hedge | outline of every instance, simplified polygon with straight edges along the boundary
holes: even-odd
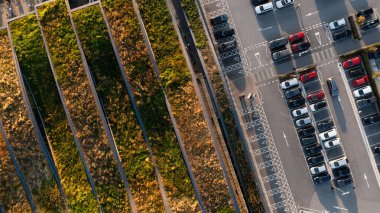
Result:
[[[96,107],[94,94],[90,91],[90,85],[86,75],[80,52],[70,20],[64,0],[54,0],[56,1],[45,3],[37,8],[38,15],[50,54],[54,72],[61,91],[64,98],[64,102],[69,112],[78,138],[91,174],[95,182],[96,189],[103,210],[107,212],[127,212],[131,211],[126,189],[124,185],[119,172],[108,141],[104,127],[101,122],[100,114]]]
[[[97,202],[93,194],[82,163],[60,99],[52,73],[52,72],[44,46],[37,19],[35,15],[31,14],[23,18],[11,22],[9,26],[21,70],[27,81],[41,113],[45,127],[45,131],[49,139],[52,151],[68,202],[69,208],[73,211],[97,211]]]
[[[172,18],[167,8],[165,0],[137,0],[140,12],[146,28],[160,73],[161,81],[165,87],[172,111],[177,123],[184,145],[203,203],[208,211],[214,211],[219,208],[232,207],[232,200],[213,142],[201,104],[196,92],[180,44],[179,39],[172,22]]]
[[[102,14],[98,5],[93,6],[78,10],[72,13],[78,34],[88,63],[95,80],[97,86],[96,90],[103,103],[120,155],[137,208],[138,211],[146,211],[163,212],[165,211],[162,197],[159,190],[158,183],[153,162],[150,158],[148,147],[144,140],[142,131],[134,113],[123,79],[108,33]]]
[[[32,122],[28,114],[25,102],[24,102],[16,74],[16,69],[9,38],[8,39],[7,30],[4,29],[0,31],[0,65],[1,69],[0,82],[0,116],[6,136],[11,146],[16,159],[31,191],[34,203],[39,211],[64,211],[64,204],[57,185],[53,177],[38,141]]]

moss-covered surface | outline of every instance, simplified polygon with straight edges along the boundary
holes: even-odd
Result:
[[[16,73],[16,68],[9,39],[6,30],[0,30],[0,68],[0,115],[5,133],[18,163],[32,194],[32,196],[38,210],[45,212],[59,212],[64,211],[63,201],[56,183],[55,183],[47,161],[44,156],[36,135],[34,129],[32,122],[28,114],[25,102],[23,100],[22,95]],[[49,197],[42,195],[49,194]]]
[[[107,28],[98,5],[96,5],[73,12],[73,17],[80,40],[88,63],[95,80],[99,97],[102,101],[118,148],[121,159],[138,211],[143,212],[164,212],[164,204],[159,190],[158,183],[153,162],[150,158],[147,145],[143,138],[143,134],[133,110],[114,51],[109,37]]]
[[[115,160],[108,141],[104,127],[102,125],[99,112],[96,107],[94,94],[92,94],[81,57],[80,52],[70,20],[64,0],[58,0],[41,5],[37,10],[39,18],[50,54],[54,72],[63,96],[65,100],[65,104],[71,116],[75,130],[83,151],[88,166],[91,174],[94,179],[100,202],[104,211],[109,212],[129,212],[131,209],[128,200],[127,192],[117,168]]]
[[[22,74],[24,75],[28,82],[40,111],[45,124],[45,128],[56,164],[68,202],[69,208],[73,211],[85,211],[92,212],[97,211],[97,202],[91,190],[91,187],[88,181],[72,134],[59,96],[45,49],[36,16],[33,14],[17,20],[10,23],[10,29]]]

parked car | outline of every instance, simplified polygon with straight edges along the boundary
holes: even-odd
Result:
[[[310,168],[310,171],[312,175],[315,175],[326,171],[326,168],[324,164],[323,164],[313,167]]]
[[[346,38],[350,36],[351,36],[352,32],[351,30],[347,30],[346,29],[333,33],[333,39],[336,41]]]
[[[292,111],[292,116],[296,118],[297,117],[298,117],[308,114],[308,112],[307,107],[302,107],[304,108],[300,108]]]
[[[285,49],[283,50],[282,50],[272,53],[272,57],[273,61],[278,61],[282,59],[285,59],[290,57],[290,51],[286,49]]]
[[[325,96],[324,91],[322,90],[309,94],[307,97],[307,100],[310,102],[315,102],[320,100],[324,98]]]
[[[302,41],[304,42],[297,43],[292,45],[291,48],[291,49],[294,54],[308,50],[310,47],[310,43],[306,41]]]
[[[322,146],[318,144],[317,144],[304,148],[304,151],[306,156],[310,156],[318,154],[321,154]]]
[[[306,34],[302,31],[300,32],[299,32],[295,34],[289,36],[289,39],[290,43],[295,43],[304,39],[305,35]]]
[[[300,142],[303,148],[304,147],[309,146],[314,144],[318,142],[316,136],[314,135],[310,137],[305,137],[300,139]]]
[[[343,67],[344,69],[348,69],[353,67],[358,66],[361,64],[361,60],[359,56],[355,56],[357,57],[354,57],[350,59],[343,61]]]
[[[296,108],[297,107],[304,106],[305,102],[305,99],[302,97],[299,98],[294,100],[288,100],[287,103],[289,108],[292,109]]]
[[[322,173],[321,173],[316,176],[313,178],[314,184],[318,185],[326,182],[330,180],[331,180],[331,176],[326,172]]]
[[[232,41],[225,42],[223,43],[218,45],[218,49],[220,53],[221,53],[233,50],[237,48],[237,44],[236,40],[234,40]]]
[[[379,154],[380,152],[380,144],[376,144],[375,147],[374,145],[372,149],[375,154]]]
[[[338,179],[335,179],[335,183],[336,187],[341,187],[352,183],[353,181],[350,175],[344,177],[342,177]]]
[[[366,125],[374,124],[375,123],[380,122],[380,114],[374,114],[367,116],[363,118],[362,119],[363,124]]]
[[[284,95],[286,99],[289,99],[302,95],[302,91],[301,88],[297,87],[297,88],[292,89],[285,92]]]
[[[284,90],[294,87],[299,86],[299,83],[297,78],[294,78],[287,80],[283,82],[280,84],[282,89]]]
[[[265,2],[267,2],[267,0],[251,0],[251,3],[255,6],[257,6]]]
[[[331,77],[327,79],[327,84],[329,89],[330,95],[334,97],[339,95],[339,92],[337,84],[334,78],[332,77]]]
[[[311,135],[314,134],[315,130],[316,129],[312,126],[311,126],[298,130],[298,134],[302,137],[306,137]]]
[[[228,29],[217,30],[219,31],[214,31],[214,35],[215,39],[220,40],[220,39],[229,37],[234,35],[235,34],[235,30],[232,28],[226,28]]]
[[[376,26],[380,24],[380,23],[379,19],[373,19],[375,20],[371,20],[364,23],[365,24],[360,25],[360,29],[364,31],[372,29],[376,27],[378,27]]]
[[[350,167],[344,167],[337,169],[333,170],[333,174],[335,178],[338,178],[346,176],[350,174],[351,172],[349,168]]]
[[[269,42],[269,47],[271,51],[272,51],[284,48],[288,43],[288,39],[284,37],[282,38],[276,39]]]
[[[358,108],[361,108],[371,105],[376,102],[376,99],[372,98],[368,98],[359,100],[356,101]]]
[[[379,50],[375,50],[377,51],[369,52],[368,55],[369,59],[373,59],[376,60],[380,59],[380,51]]]
[[[311,104],[310,107],[311,111],[314,112],[319,111],[321,109],[325,108],[327,105],[326,101],[321,101],[314,104]]]
[[[364,76],[356,79],[355,78],[352,82],[352,85],[355,87],[359,87],[367,83],[368,83],[369,80],[367,75]]]
[[[228,16],[225,14],[221,15],[220,15],[211,19],[210,20],[211,25],[214,26],[224,23],[228,22]]]
[[[322,154],[317,154],[319,155],[312,156],[307,158],[307,161],[308,165],[312,165],[319,164],[324,162],[324,158]]]
[[[353,91],[353,94],[355,98],[360,98],[367,97],[371,96],[372,92],[372,88],[370,86],[367,86],[363,87],[359,89]]]
[[[342,19],[339,19],[329,23],[329,25],[328,25],[331,30],[335,30],[343,27],[346,25],[345,19],[344,18],[340,18]]]
[[[319,132],[323,132],[331,129],[334,125],[333,121],[332,120],[328,120],[326,121],[322,121],[317,123],[317,128]]]
[[[342,157],[344,158],[337,159],[329,162],[330,165],[333,170],[338,168],[343,167],[348,165],[348,161],[346,157]]]
[[[324,142],[324,147],[327,149],[340,145],[341,143],[339,138],[334,139],[329,141]]]
[[[325,141],[333,138],[337,136],[337,132],[335,128],[321,133],[320,132],[319,137],[321,141]]]
[[[362,16],[367,17],[374,13],[374,12],[373,8],[371,8],[367,9],[361,10],[356,13],[356,17]]]
[[[263,14],[269,12],[273,10],[273,4],[272,2],[268,2],[268,3],[263,4],[255,7],[255,11],[257,15]]]
[[[300,128],[301,128],[303,127],[311,124],[311,118],[309,117],[305,117],[307,118],[298,119],[296,122],[296,126]]]
[[[300,76],[299,78],[302,83],[306,83],[316,78],[317,76],[317,72],[318,71],[315,70],[311,71]]]
[[[351,70],[349,73],[350,77],[356,77],[363,76],[364,74],[364,70],[362,68],[358,68],[358,69]]]
[[[283,8],[287,6],[289,6],[293,4],[294,4],[294,0],[280,0],[276,1],[276,7],[279,9]]]

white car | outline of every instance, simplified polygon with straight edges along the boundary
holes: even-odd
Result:
[[[353,92],[354,97],[356,98],[360,98],[368,95],[372,93],[372,88],[370,86],[366,86],[364,87],[363,87],[354,91]]]
[[[345,157],[335,160],[329,162],[330,165],[332,169],[334,169],[348,165],[348,161],[346,157]]]
[[[311,124],[311,118],[309,117],[305,117],[307,118],[300,119],[296,121],[297,128],[298,127],[303,127],[309,124]]]
[[[294,0],[280,0],[276,1],[276,6],[278,9],[283,8],[290,5],[294,4]]]
[[[333,147],[336,146],[340,145],[341,143],[339,138],[336,139],[324,142],[324,147],[328,149]]]
[[[308,113],[307,107],[302,107],[304,108],[300,108],[292,111],[293,118],[294,117],[299,117]]]
[[[257,15],[265,13],[273,10],[273,4],[272,2],[268,2],[268,3],[263,4],[255,7],[255,11]]]
[[[281,88],[284,90],[289,88],[294,87],[299,85],[299,82],[297,78],[292,78],[292,79],[285,81],[281,83]]]
[[[336,129],[332,129],[330,130],[329,130],[319,134],[320,141],[321,140],[323,141],[328,140],[337,136],[337,132]]]
[[[324,109],[327,105],[326,101],[320,101],[320,102],[313,104],[310,105],[310,108],[312,112],[315,112],[319,110]]]
[[[346,25],[345,19],[344,18],[340,18],[342,19],[339,19],[329,23],[329,28],[332,30],[338,29]]]
[[[310,168],[310,171],[312,175],[318,174],[326,171],[326,168],[324,164],[321,165],[313,167]]]

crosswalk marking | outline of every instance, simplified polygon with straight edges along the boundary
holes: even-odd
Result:
[[[329,52],[331,53],[331,57],[334,57],[335,54],[334,49],[332,46],[330,49],[329,47]]]
[[[326,58],[324,50],[322,51],[320,51],[321,57],[323,61],[325,58]]]

